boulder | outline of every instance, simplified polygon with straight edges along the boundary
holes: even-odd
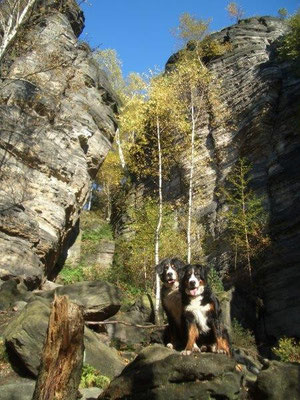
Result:
[[[26,302],[33,297],[33,293],[27,290],[27,288],[23,282],[18,279],[11,279],[2,283],[0,290],[0,309],[1,311],[10,309],[14,306],[16,302]]]
[[[47,330],[50,311],[50,304],[48,300],[40,297],[35,299],[28,303],[26,307],[8,324],[3,333],[8,352],[11,358],[21,372],[32,377],[36,377],[38,372],[42,352]],[[101,374],[105,375],[111,378],[120,373],[123,367],[123,363],[116,351],[110,348],[101,341],[101,337],[90,330],[89,328],[85,327],[84,340],[86,351],[86,356],[85,361],[101,371]]]
[[[96,400],[98,397],[103,391],[102,389],[95,387],[90,387],[92,388],[79,389],[80,394],[82,395],[81,400]]]
[[[37,292],[37,295],[52,301],[55,293],[60,296],[67,295],[71,301],[84,307],[84,318],[88,321],[102,321],[116,314],[120,308],[121,304],[121,291],[115,286],[109,283],[101,281],[92,281],[90,282],[86,281],[58,287],[54,290]]]
[[[14,379],[14,382],[1,385],[0,394],[0,400],[32,400],[33,393],[35,388],[35,382],[36,381],[27,379],[17,378],[18,379]]]
[[[270,361],[268,367],[259,374],[251,397],[256,400],[282,400],[280,399],[296,400],[300,400],[300,364],[296,363],[286,363],[275,361]]]
[[[101,340],[101,336],[85,326],[84,338],[85,352],[84,363],[91,365],[95,368],[100,371],[100,374],[108,377],[112,378],[120,374],[123,369],[125,364],[121,359],[116,349],[110,347]]]
[[[116,345],[122,347],[122,345],[135,345],[149,343],[151,335],[151,329],[145,328],[138,328],[134,326],[129,326],[121,324],[107,324],[104,328],[112,342]],[[154,322],[154,314],[152,298],[148,295],[143,295],[136,302],[125,311],[120,312],[115,316],[110,319],[112,320],[123,321],[133,325],[135,324],[146,325]]]
[[[37,299],[29,303],[14,319],[10,321],[3,333],[8,352],[12,356],[12,360],[18,360],[18,369],[22,373],[36,378],[41,359],[41,355],[46,335],[50,313],[50,305],[48,301],[44,299]]]
[[[205,354],[194,354],[190,356],[184,356],[179,353],[159,345],[155,345],[146,348],[139,354],[135,360],[127,366],[119,376],[113,380],[108,388],[99,396],[98,400],[118,399],[159,400],[185,400],[189,398],[201,399],[202,400],[213,398],[223,399],[225,400],[242,399],[245,394],[242,383],[243,379],[243,375],[236,368],[236,363],[230,358],[224,355],[207,353]]]

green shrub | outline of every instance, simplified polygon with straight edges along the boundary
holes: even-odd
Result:
[[[81,245],[82,261],[84,261],[85,255],[89,255],[96,254],[99,250],[99,243],[103,240],[113,240],[113,235],[112,228],[110,224],[101,220],[97,214],[93,212],[90,213],[95,217],[94,221],[89,215],[90,220],[88,222],[86,219],[88,217],[85,217],[85,221],[82,224],[82,239]]]
[[[83,366],[80,385],[80,388],[98,387],[104,389],[109,385],[110,381],[110,380],[107,376],[101,375],[100,376],[100,372],[90,365],[88,364],[84,364]]]
[[[208,280],[209,284],[213,291],[217,296],[222,294],[225,292],[222,280],[221,279],[217,272],[214,268],[211,268],[208,274]]]
[[[272,350],[275,355],[278,356],[281,361],[286,362],[296,362],[300,363],[300,343],[298,342],[293,338],[288,338],[284,337],[279,340],[278,345],[277,347],[273,347]]]
[[[280,46],[278,50],[279,54],[282,59],[290,59],[295,60],[300,58],[300,10],[298,10],[297,13],[292,16],[288,19],[288,24],[290,29],[288,33],[284,37]]]
[[[233,319],[232,324],[232,329],[231,338],[233,345],[237,347],[242,348],[253,350],[256,350],[256,347],[255,338],[253,334],[250,330],[246,329],[235,319]]]
[[[74,267],[71,266],[66,264],[62,269],[59,274],[58,276],[58,280],[62,282],[64,284],[72,284],[76,282],[79,282],[84,280],[84,271],[82,266]]]
[[[155,275],[154,267],[155,265],[154,253],[155,243],[155,230],[157,225],[158,213],[158,208],[156,200],[149,198],[143,198],[143,202],[137,206],[127,208],[131,223],[130,226],[131,234],[116,241],[116,248],[114,261],[112,269],[112,273],[120,283],[128,284],[133,287],[148,291],[154,287]],[[175,255],[181,258],[185,258],[186,252],[186,236],[176,228],[176,216],[170,204],[164,204],[163,219],[159,245],[160,259],[171,255]]]
[[[111,226],[107,223],[103,223],[102,225],[95,229],[89,230],[84,230],[82,233],[82,242],[87,241],[98,242],[103,239],[111,240],[113,239],[113,235]]]

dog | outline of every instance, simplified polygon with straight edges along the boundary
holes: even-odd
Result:
[[[177,348],[182,341],[183,330],[182,329],[182,308],[181,295],[179,291],[179,282],[185,263],[176,257],[174,258],[165,258],[155,267],[156,271],[160,278],[162,283],[161,294],[161,301],[163,309],[167,317],[169,325],[167,335],[167,347],[172,348]]]
[[[218,299],[212,292],[207,282],[207,269],[199,264],[189,264],[185,266],[179,289],[182,297],[182,323],[185,333],[185,348],[181,354],[188,355],[194,352],[209,351],[217,353],[222,353],[231,356],[231,348],[228,334],[221,321],[221,311]]]

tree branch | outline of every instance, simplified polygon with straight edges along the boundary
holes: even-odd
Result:
[[[146,325],[134,324],[123,321],[100,321],[102,322],[94,321],[85,321],[86,324],[93,325],[103,325],[114,324],[112,325],[118,324],[122,324],[126,326],[130,326],[138,328],[149,329],[156,329],[163,328],[168,326],[168,324],[160,325],[156,325],[150,324],[152,325]]]

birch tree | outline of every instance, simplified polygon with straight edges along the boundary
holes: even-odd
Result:
[[[141,179],[150,178],[157,189],[157,222],[153,239],[154,247],[154,263],[158,265],[160,257],[160,237],[163,224],[163,181],[167,179],[168,173],[176,158],[176,153],[175,132],[180,129],[181,125],[184,126],[185,122],[181,112],[179,112],[181,105],[175,94],[173,82],[168,74],[163,75],[153,75],[150,79],[146,99],[142,108],[131,107],[131,111],[126,121],[132,123],[134,120],[139,122],[135,126],[137,134],[136,139],[131,148],[131,158],[129,161],[129,169]],[[158,323],[158,315],[160,296],[160,280],[158,275],[156,275],[156,309],[155,307],[156,320]]]
[[[172,33],[184,46],[190,41],[195,41],[199,42],[204,39],[208,31],[210,20],[206,21],[202,19],[196,17],[186,12],[181,14],[179,18],[179,25],[175,28],[173,28]]]
[[[236,20],[236,23],[238,23],[243,16],[244,15],[244,11],[240,5],[239,5],[235,2],[231,2],[227,5],[226,9],[229,15],[229,17]]]
[[[196,131],[202,115],[208,111],[208,105],[209,87],[211,79],[211,75],[205,66],[199,64],[198,59],[191,59],[185,56],[177,65],[172,77],[174,82],[177,87],[177,93],[185,109],[184,111],[189,125],[189,150],[190,148],[189,165],[188,213],[187,224],[187,260],[189,264],[191,261],[191,233],[193,206],[193,196],[195,153],[195,139]]]
[[[110,222],[111,218],[112,211],[113,199],[115,195],[118,191],[121,185],[122,181],[123,173],[122,168],[119,161],[118,156],[116,149],[112,149],[107,155],[97,175],[96,180],[99,185],[101,190],[99,194],[103,194],[105,202],[105,217],[106,221]]]
[[[127,78],[123,78],[122,67],[122,63],[118,56],[117,52],[113,49],[105,49],[103,50],[99,50],[94,53],[94,56],[101,68],[106,74],[111,85],[114,91],[117,95],[120,101],[118,119],[119,127],[116,131],[115,137],[115,141],[117,145],[120,162],[123,170],[126,170],[126,151],[129,151],[129,145],[132,140],[134,140],[134,133],[136,129],[135,124],[139,123],[138,116],[134,115],[134,109],[139,113],[143,102],[146,88],[146,83],[140,75],[136,73],[130,73]]]
[[[174,147],[174,137],[172,134],[179,124],[181,115],[178,111],[179,105],[174,94],[174,89],[173,82],[168,75],[162,75],[152,78],[149,90],[148,114],[156,135],[157,147],[157,167],[158,189],[158,219],[155,234],[155,245],[154,256],[156,266],[159,262],[159,253],[160,235],[162,226],[163,208],[163,190],[162,186],[163,182],[163,161],[166,165],[165,171],[170,167],[170,149],[173,143]],[[160,295],[160,278],[158,274],[156,274],[156,305],[155,309],[156,319],[158,323]]]
[[[0,46],[0,62],[1,62],[7,50],[14,40],[22,27],[27,20],[30,16],[33,8],[37,1],[38,0],[3,0],[0,5],[0,26],[2,33],[2,40]]]

